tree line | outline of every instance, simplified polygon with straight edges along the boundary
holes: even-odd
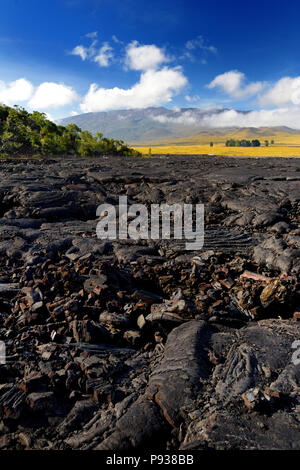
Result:
[[[225,145],[228,147],[257,147],[261,146],[261,142],[257,139],[249,140],[244,139],[240,140],[232,139],[228,139],[230,140],[227,140]],[[269,146],[269,141],[267,140],[264,141],[265,146]],[[271,144],[274,144],[274,140],[273,141],[272,139]]]
[[[119,140],[103,137],[103,133],[99,132],[94,136],[88,131],[82,131],[76,124],[71,124],[64,126],[56,124],[48,119],[45,114],[36,111],[29,113],[23,108],[17,106],[11,107],[0,104],[0,154],[3,156],[22,156],[49,155],[53,156],[60,155],[96,156],[106,154],[112,154],[124,156],[141,156],[139,152],[127,146],[123,140]]]

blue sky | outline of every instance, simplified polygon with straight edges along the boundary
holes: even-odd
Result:
[[[1,0],[0,25],[0,101],[10,105],[16,104],[46,112],[55,119],[77,113],[151,106],[217,108],[255,110],[239,124],[237,114],[222,113],[215,125],[235,124],[240,125],[255,123],[276,125],[286,124],[292,127],[300,127],[300,30],[299,26],[300,6],[299,1],[233,0],[222,1],[156,0],[145,2],[129,0]],[[299,124],[292,125],[299,117]]]

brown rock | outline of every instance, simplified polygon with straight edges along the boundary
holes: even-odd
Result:
[[[109,332],[105,328],[101,326],[96,324],[93,320],[84,320],[80,321],[75,319],[71,324],[72,329],[74,338],[77,342],[94,343],[105,341],[109,340],[110,338]]]
[[[31,410],[38,413],[41,412],[51,412],[55,410],[56,404],[56,400],[53,392],[34,392],[30,394],[29,394],[26,400],[26,402]]]

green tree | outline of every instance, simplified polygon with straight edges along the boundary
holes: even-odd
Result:
[[[243,139],[239,141],[239,146],[244,147],[249,147],[251,146],[251,142],[249,140]]]
[[[225,145],[229,147],[235,147],[237,145],[237,141],[234,139],[231,139],[227,140]]]
[[[16,106],[12,108],[4,105],[0,105],[0,152],[11,155],[33,155],[41,153],[45,155],[59,155],[70,154],[84,156],[108,154],[108,153],[127,156],[130,155],[136,156],[141,154],[129,147],[121,140],[116,140],[103,137],[103,133],[99,132],[94,136],[89,131],[83,131],[73,123],[65,127],[54,123],[47,119],[46,115],[35,111],[30,114],[24,109]]]

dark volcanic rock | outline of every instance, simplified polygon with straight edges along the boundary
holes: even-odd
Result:
[[[224,358],[227,349],[223,350],[224,363],[220,362],[215,369],[212,376],[212,384],[216,391],[216,399],[210,407],[200,413],[199,417],[190,424],[182,449],[204,448],[225,449],[295,449],[299,447],[300,430],[298,421],[299,415],[299,394],[298,389],[300,378],[300,367],[291,361],[292,352],[291,345],[295,339],[299,337],[300,329],[294,327],[289,321],[267,320],[244,328],[231,337],[232,344]],[[219,332],[212,339],[212,344],[219,342]],[[251,406],[257,395],[257,407]],[[219,349],[218,354],[223,353]]]
[[[198,156],[157,156],[150,159],[106,156],[96,159],[54,159],[2,160],[0,174],[0,339],[6,346],[6,364],[0,356],[0,449],[97,449],[106,450],[159,449],[166,451],[201,449],[299,449],[300,326],[300,212],[299,159],[267,158],[259,159]],[[128,204],[181,204],[203,203],[205,207],[204,249],[192,251],[186,250],[186,239],[132,240],[99,240],[96,234],[98,204],[113,204],[118,215],[119,195],[127,195]]]
[[[192,399],[199,391],[201,380],[208,377],[208,363],[206,354],[204,354],[204,350],[208,345],[209,337],[211,333],[207,326],[204,322],[191,321],[176,328],[169,334],[165,347],[163,360],[150,376],[149,386],[146,392],[147,396],[155,401],[161,409],[166,420],[172,427],[178,427],[183,418],[180,414],[183,409],[192,403]]]

